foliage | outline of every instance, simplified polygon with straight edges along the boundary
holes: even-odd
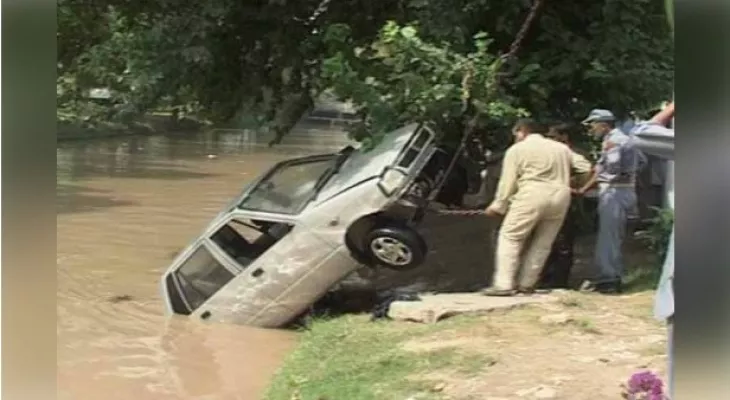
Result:
[[[377,138],[377,133],[406,119],[435,119],[450,137],[461,132],[461,81],[471,63],[476,106],[488,111],[489,117],[481,121],[482,135],[504,144],[510,135],[491,137],[525,109],[538,118],[576,120],[596,105],[622,113],[630,109],[644,109],[671,95],[673,58],[664,4],[647,0],[610,0],[578,7],[566,2],[546,1],[515,62],[504,66],[508,74],[503,85],[493,85],[497,57],[509,47],[526,16],[529,1],[450,0],[378,2],[362,0],[268,0],[259,2],[170,0],[122,2],[59,0],[58,107],[64,115],[96,119],[133,119],[155,107],[173,107],[223,123],[238,125],[245,116],[255,116],[259,123],[269,123],[282,136],[322,92],[333,87],[342,98],[351,98],[368,121],[356,129],[358,139]],[[114,98],[107,103],[89,102],[88,90],[101,87],[113,89]]]
[[[400,26],[393,21],[388,21],[376,38],[368,47],[353,47],[349,28],[341,24],[330,26],[325,36],[325,43],[333,55],[324,61],[322,71],[324,80],[336,95],[357,105],[362,121],[353,127],[354,139],[370,141],[409,122],[428,121],[435,124],[450,137],[458,137],[463,130],[465,98],[470,97],[475,110],[470,112],[488,115],[495,120],[512,119],[527,112],[513,106],[514,100],[503,94],[499,95],[495,77],[502,60],[488,51],[491,42],[486,33],[480,32],[472,38],[475,51],[462,55],[445,44],[437,46],[425,41],[419,36],[417,27],[413,25]]]
[[[651,250],[657,254],[659,262],[663,262],[668,250],[669,241],[674,225],[674,214],[672,210],[668,208],[660,208],[654,207],[655,213],[648,228],[641,236],[646,242],[650,250]]]

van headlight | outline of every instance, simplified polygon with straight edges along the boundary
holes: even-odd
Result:
[[[386,196],[390,196],[396,193],[405,184],[407,176],[405,172],[396,169],[390,168],[386,168],[381,175],[378,185],[380,189]]]

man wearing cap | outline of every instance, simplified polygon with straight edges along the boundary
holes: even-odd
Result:
[[[595,262],[598,268],[598,277],[583,284],[582,289],[607,293],[615,293],[621,291],[621,281],[624,271],[622,252],[622,245],[626,232],[628,215],[635,209],[637,200],[635,188],[636,175],[642,155],[635,147],[629,136],[615,126],[616,119],[611,111],[603,109],[594,109],[582,123],[588,126],[590,133],[602,139],[602,150],[591,177],[575,194],[583,195],[597,183],[599,192],[598,197],[598,212],[599,220],[598,235],[595,252]]]

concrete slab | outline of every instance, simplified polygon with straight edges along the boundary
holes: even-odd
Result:
[[[499,309],[509,309],[530,304],[545,303],[557,300],[556,294],[538,294],[530,296],[496,297],[490,297],[475,293],[442,293],[444,294],[420,295],[421,301],[396,301],[391,303],[388,315],[395,320],[428,323],[434,323],[449,317],[467,314],[471,315],[485,313]]]

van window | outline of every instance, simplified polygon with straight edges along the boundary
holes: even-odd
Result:
[[[283,164],[271,172],[240,202],[239,208],[270,213],[297,214],[303,210],[318,189],[318,185],[335,163],[336,157],[332,156]]]
[[[245,269],[272,246],[282,238],[291,230],[292,226],[287,224],[275,222],[256,220],[244,220],[236,219],[223,226],[211,236],[211,240],[237,264],[241,269]]]
[[[422,151],[424,147],[428,142],[430,138],[430,132],[424,129],[420,129],[416,135],[410,142],[406,148],[405,153],[403,153],[402,157],[398,163],[398,166],[404,168],[410,168],[412,164]]]
[[[235,277],[233,274],[217,261],[206,247],[201,244],[181,267],[176,272],[176,276],[181,288],[182,293],[190,307],[191,311],[196,309],[206,301],[222,287]]]

